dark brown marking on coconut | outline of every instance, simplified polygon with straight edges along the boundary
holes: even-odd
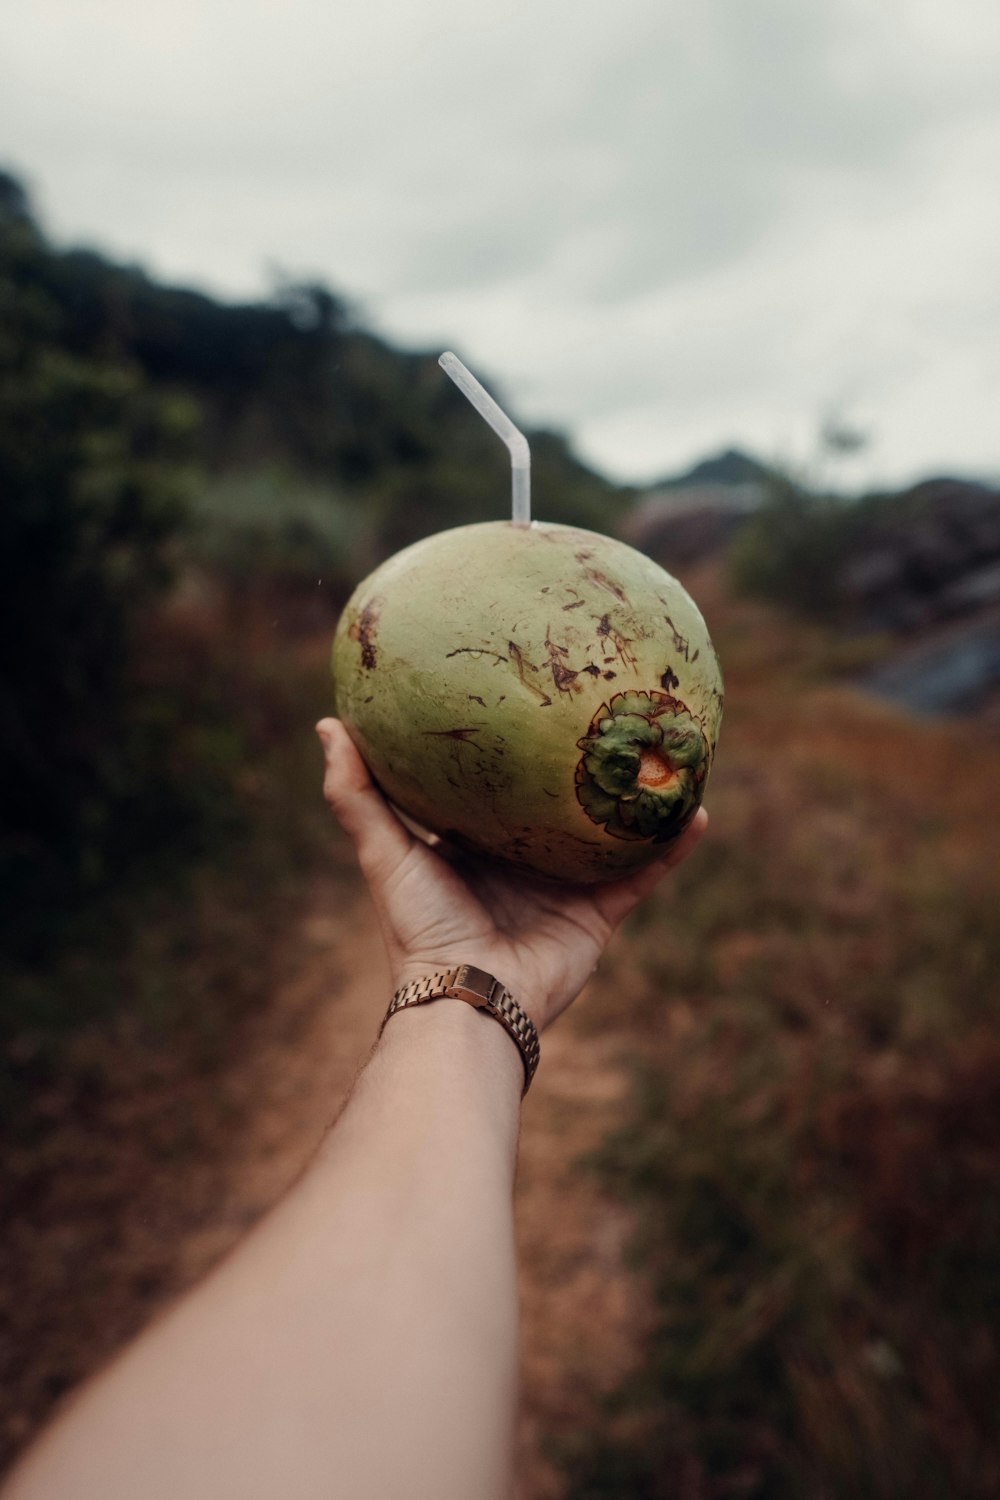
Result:
[[[373,701],[373,695],[369,695],[363,700],[366,705]]]
[[[583,845],[586,849],[595,850],[595,843],[591,840],[582,837],[567,830],[561,830],[561,837]]]
[[[620,603],[627,604],[627,598],[621,586],[612,580],[604,573],[594,568],[586,568],[586,575],[593,584],[610,592]]]
[[[383,601],[380,597],[375,597],[365,604],[356,620],[350,625],[348,633],[350,639],[359,643],[361,650],[361,665],[367,670],[375,669],[377,663],[376,637],[380,613]]]
[[[615,679],[617,674],[611,670],[606,670],[602,675],[605,680],[611,680]]]
[[[637,658],[630,650],[631,638],[625,637],[611,625],[609,615],[605,614],[600,619],[597,625],[597,637],[606,642],[606,649],[613,649],[616,654],[604,657],[605,664],[609,664],[618,659],[623,666],[637,671]]]
[[[446,659],[449,659],[459,654],[470,654],[477,656],[489,655],[494,657],[494,665],[507,662],[509,658],[488,648],[481,648],[463,647],[446,653]]]
[[[538,684],[530,681],[528,677],[528,672],[537,674],[539,668],[526,660],[522,652],[512,639],[508,644],[509,657],[514,663],[523,686],[540,699],[540,707],[551,706],[551,699]]]
[[[487,706],[484,699],[478,695],[468,694],[469,700],[476,702],[485,708]]]
[[[601,675],[601,668],[592,663],[588,663],[585,667],[581,669],[584,672],[596,677]]]
[[[442,731],[422,731],[427,737],[440,737],[453,739],[461,743],[470,743],[470,737],[480,732],[483,726],[473,726],[469,727],[459,727]]]
[[[584,564],[590,560],[594,556],[592,549],[583,549],[575,553],[575,557],[577,562]]]
[[[670,666],[667,666],[660,680],[661,687],[666,691],[668,691],[679,686],[679,679]]]
[[[567,666],[564,659],[568,656],[568,649],[552,641],[549,627],[547,627],[545,642],[549,655],[548,665],[551,669],[555,686],[558,691],[566,693],[580,692],[582,686],[575,681],[579,672]]]
[[[583,606],[586,602],[582,597],[566,605],[562,606],[563,611],[569,611]]]
[[[550,660],[554,683],[558,691],[567,693],[580,691],[580,685],[576,681],[578,674],[575,670],[570,669],[554,658]]]
[[[689,660],[689,642],[678,630],[674,624],[670,616],[666,615],[664,618],[672,633],[675,648],[679,654],[683,655],[685,660]]]
[[[697,648],[691,656],[690,660],[692,664],[697,660],[700,654],[700,648]]]

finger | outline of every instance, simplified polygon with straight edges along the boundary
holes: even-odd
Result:
[[[687,858],[703,837],[708,825],[708,816],[704,808],[700,808],[685,831],[664,857],[623,881],[611,883],[595,891],[594,898],[600,914],[615,928],[640,901],[646,898],[667,875]]]
[[[354,847],[365,875],[377,877],[396,867],[411,849],[414,842],[372,781],[369,771],[340,720],[327,718],[315,726],[325,754],[324,797]]]

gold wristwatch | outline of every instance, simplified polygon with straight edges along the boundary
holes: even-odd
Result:
[[[535,1025],[500,981],[493,976],[471,965],[462,965],[452,970],[436,973],[401,987],[395,994],[380,1027],[379,1036],[392,1015],[402,1009],[446,997],[457,998],[487,1012],[505,1028],[518,1047],[524,1067],[525,1081],[522,1097],[526,1094],[537,1067],[540,1055],[540,1043]]]

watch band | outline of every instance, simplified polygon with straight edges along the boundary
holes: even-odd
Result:
[[[453,970],[440,972],[409,983],[396,991],[380,1027],[379,1036],[392,1015],[402,1009],[446,997],[458,998],[487,1012],[503,1025],[518,1047],[524,1067],[525,1081],[522,1097],[526,1094],[538,1065],[540,1054],[540,1045],[536,1027],[503,984],[493,976],[471,965],[461,965]]]

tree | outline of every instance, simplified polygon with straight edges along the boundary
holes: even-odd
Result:
[[[137,757],[133,662],[134,625],[167,582],[169,545],[184,516],[174,459],[183,441],[191,407],[153,394],[138,371],[120,363],[79,358],[60,343],[60,313],[29,272],[46,251],[16,182],[0,177],[0,305],[4,312],[0,359],[0,698],[0,797],[3,807],[0,853],[0,926],[24,948],[45,940],[57,911],[105,878],[110,864],[132,844],[142,821],[133,816],[150,758]]]

